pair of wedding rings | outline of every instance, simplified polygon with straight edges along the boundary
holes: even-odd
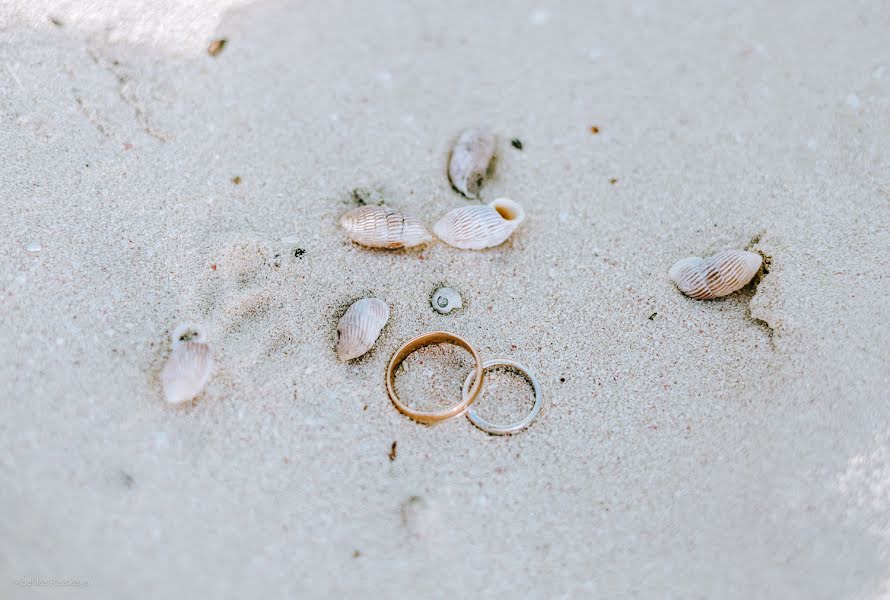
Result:
[[[528,427],[541,411],[543,402],[539,383],[532,373],[525,367],[513,361],[505,359],[496,359],[483,362],[479,354],[474,347],[461,337],[449,332],[437,331],[421,335],[408,341],[396,351],[389,363],[386,373],[386,384],[389,397],[398,410],[413,420],[427,424],[433,424],[465,414],[472,424],[482,430],[495,435],[504,435],[518,432]],[[468,375],[464,383],[461,401],[446,410],[438,411],[425,411],[413,409],[400,400],[395,390],[395,374],[398,367],[410,354],[423,347],[442,343],[450,343],[466,349],[472,356],[475,362],[475,367]],[[506,366],[522,373],[531,384],[534,391],[535,401],[530,413],[520,421],[506,425],[493,424],[484,419],[471,407],[483,388],[485,370],[499,366]]]

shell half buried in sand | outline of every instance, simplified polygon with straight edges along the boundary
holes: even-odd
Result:
[[[369,351],[376,341],[389,318],[390,312],[386,303],[378,298],[365,298],[357,301],[350,306],[338,322],[336,351],[339,359],[345,362],[359,357]]]
[[[348,212],[341,217],[340,224],[346,231],[348,236],[355,242],[368,247],[394,249],[405,247],[411,247],[431,242],[432,236],[420,220],[410,216],[406,216],[393,209],[379,206],[362,206]]]
[[[694,257],[685,258],[675,263],[669,271],[669,276],[680,291],[691,298],[703,300],[725,296],[739,290],[749,283],[760,269],[762,262],[762,256],[756,253],[738,250],[725,250],[705,259]]]
[[[496,138],[492,133],[481,129],[470,129],[463,132],[452,150],[449,160],[448,173],[449,179],[456,190],[468,198],[477,198],[488,172],[495,154]]]
[[[174,342],[172,351],[162,372],[161,377],[165,400],[171,404],[178,404],[191,400],[203,390],[210,378],[214,365],[213,353],[207,343],[188,341],[183,342]]]
[[[524,219],[525,213],[520,205],[508,198],[500,198],[487,205],[468,206],[452,210],[436,223],[433,229],[436,236],[449,245],[463,249],[482,249],[500,245],[510,236]]]

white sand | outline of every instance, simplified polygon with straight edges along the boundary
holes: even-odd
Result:
[[[87,590],[65,590],[66,598],[382,597],[699,598],[878,598],[890,594],[890,70],[884,2],[756,2],[373,3],[325,2],[95,2],[7,0],[0,11],[0,105],[4,153],[0,191],[0,515],[0,598],[59,598],[60,589],[15,585],[23,577],[87,578]],[[485,358],[510,357],[534,369],[551,404],[529,430],[511,438],[488,437],[461,418],[430,429],[409,421],[390,405],[383,383],[384,366],[400,342],[437,327],[471,338]],[[444,173],[449,144],[464,126],[486,124],[500,135],[498,170],[482,197],[511,196],[526,207],[526,222],[510,242],[492,251],[463,252],[437,244],[425,252],[374,252],[349,244],[336,224],[357,186],[375,191],[392,206],[433,220],[466,201],[451,191]],[[696,302],[679,295],[666,276],[675,259],[750,245],[773,259],[762,283],[718,302]],[[164,404],[158,380],[173,328],[189,320],[206,324],[219,369],[200,399],[179,409]],[[336,318],[353,299],[372,294],[387,300],[393,315],[372,354],[345,366],[333,354]],[[465,309],[447,316],[431,311],[428,295],[442,282],[462,291]],[[206,54],[208,41],[224,35],[230,42],[215,59]]]

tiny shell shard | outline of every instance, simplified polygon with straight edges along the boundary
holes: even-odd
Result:
[[[173,404],[179,404],[192,399],[200,393],[208,382],[213,369],[214,363],[212,352],[207,344],[195,342],[174,343],[172,352],[162,372],[161,378],[166,402]]]
[[[351,305],[340,319],[337,331],[338,335],[336,349],[339,359],[345,362],[363,355],[374,345],[390,315],[389,308],[385,302],[376,298],[368,298],[359,300]]]
[[[215,57],[221,52],[227,43],[227,38],[221,38],[212,41],[209,45],[207,51],[210,56]]]
[[[518,203],[506,198],[500,198],[487,205],[468,206],[452,210],[434,225],[434,234],[449,245],[463,249],[482,249],[497,246],[506,240],[524,219],[524,211]]]
[[[749,283],[760,269],[762,258],[760,254],[737,250],[725,250],[706,259],[691,257],[680,260],[671,267],[669,275],[679,290],[691,298],[703,300],[725,296],[739,290]]]
[[[488,131],[477,129],[470,129],[463,132],[459,138],[450,155],[448,172],[450,180],[455,189],[468,198],[478,198],[479,191],[484,181],[494,157],[496,146],[496,137]]]
[[[405,216],[397,211],[390,208],[377,206],[363,206],[352,210],[342,216],[340,220],[341,226],[346,230],[347,234],[354,242],[368,247],[393,249],[421,245],[432,241],[432,236],[419,219],[409,216]]]

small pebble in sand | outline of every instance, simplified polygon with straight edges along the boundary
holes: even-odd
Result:
[[[448,287],[441,287],[434,292],[431,298],[431,305],[436,311],[442,314],[447,314],[454,310],[462,307],[462,301],[461,297],[457,291]]]
[[[388,456],[391,462],[394,461],[397,457],[397,449],[398,445],[397,441],[393,441],[391,445],[391,448]]]
[[[705,259],[698,257],[688,257],[677,262],[669,269],[669,276],[680,291],[691,298],[703,300],[725,296],[739,290],[749,283],[758,272],[762,264],[762,255],[753,252],[734,250],[725,250]]]
[[[172,344],[174,347],[180,343],[189,342],[197,342],[202,343],[206,342],[206,335],[202,326],[191,323],[187,323],[177,327],[173,332],[171,336]]]
[[[232,183],[239,186],[242,180],[240,176],[236,176],[231,179]]]
[[[37,253],[41,251],[42,247],[40,243],[36,241],[32,241],[25,245],[25,250],[30,253]]]
[[[227,43],[227,38],[221,38],[212,41],[209,45],[207,51],[211,57],[215,57],[223,50]]]
[[[478,198],[480,189],[491,167],[496,148],[496,137],[490,132],[483,129],[468,129],[461,134],[450,155],[448,173],[451,184],[457,191],[469,198]]]
[[[458,248],[476,250],[498,246],[510,236],[524,219],[525,213],[519,204],[507,198],[500,198],[487,205],[468,206],[455,209],[448,213],[434,225],[434,234],[447,244]]]
[[[350,306],[341,318],[338,324],[336,349],[339,359],[345,362],[359,357],[369,351],[376,341],[389,318],[390,314],[388,305],[383,301],[377,298],[365,298],[357,301]]]
[[[595,135],[599,133],[600,132],[600,128],[597,126],[594,125],[590,127],[590,132]]]

